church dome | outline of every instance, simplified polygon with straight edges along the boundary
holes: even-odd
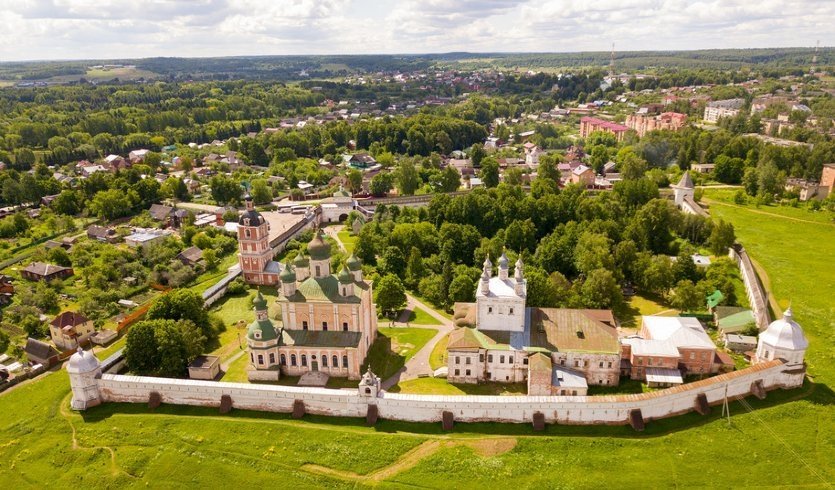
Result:
[[[308,252],[311,258],[315,260],[325,260],[330,258],[331,246],[324,240],[324,236],[321,230],[318,230],[312,240],[308,244]]]
[[[305,257],[303,253],[298,253],[293,261],[293,265],[297,268],[302,267],[308,267],[309,265],[309,260]]]
[[[344,284],[348,284],[353,282],[353,277],[348,270],[346,266],[343,265],[342,269],[340,271],[337,276],[340,283]]]
[[[264,298],[260,291],[259,290],[256,296],[253,300],[253,305],[256,311],[262,310],[266,310],[267,306],[266,300]]]
[[[71,356],[67,364],[67,371],[70,373],[87,373],[96,370],[100,364],[97,358],[91,351],[84,351],[80,346],[75,354]]]
[[[784,312],[782,318],[771,323],[768,327],[759,337],[760,342],[778,349],[795,350],[805,350],[808,346],[808,342],[799,324],[794,321],[791,307]]]
[[[291,283],[296,281],[296,275],[288,261],[279,276],[280,280],[284,283]]]
[[[347,259],[346,264],[349,270],[354,271],[360,270],[362,266],[361,262],[356,255],[352,253],[350,257]]]
[[[277,333],[272,321],[268,319],[260,320],[257,319],[248,326],[247,337],[249,339],[259,341],[269,341],[277,338]]]
[[[509,263],[509,260],[506,254],[506,253],[503,252],[498,262],[500,268],[507,268]]]

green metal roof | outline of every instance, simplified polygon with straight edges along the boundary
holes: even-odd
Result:
[[[354,295],[345,297],[339,295],[339,281],[335,275],[331,275],[319,278],[309,277],[298,286],[296,293],[286,299],[292,302],[318,301],[336,303],[356,303],[360,302],[360,296],[364,290],[368,290],[368,285],[363,282],[354,283]]]
[[[745,330],[746,327],[751,324],[755,324],[755,320],[753,312],[750,310],[744,310],[725,317],[718,320],[717,324],[719,328],[727,333]]]
[[[347,259],[346,264],[349,270],[354,271],[360,270],[363,264],[353,252],[350,257]]]
[[[283,283],[291,283],[296,281],[296,275],[291,265],[288,260],[284,269],[279,276]]]
[[[305,257],[303,253],[299,252],[294,259],[293,264],[297,267],[307,267],[309,264],[309,260]]]
[[[324,260],[330,258],[331,246],[325,241],[323,232],[319,228],[314,237],[308,244],[307,250],[311,258],[315,260]]]
[[[296,330],[282,330],[282,345],[306,347],[339,347],[337,348],[358,347],[363,333],[354,331],[330,331]]]
[[[717,306],[723,299],[724,301],[724,296],[721,291],[716,290],[709,295],[708,295],[706,299],[708,308],[711,309]]]
[[[256,320],[249,325],[247,333],[247,338],[252,340],[261,341],[269,341],[277,338],[277,334],[275,326],[269,318],[262,320]],[[259,331],[261,332],[260,338],[255,338],[255,333]]]

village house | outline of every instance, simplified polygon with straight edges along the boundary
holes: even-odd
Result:
[[[192,267],[196,267],[202,265],[203,259],[203,250],[195,246],[192,246],[185,249],[179,253],[176,257],[176,259],[181,261],[185,265]]]
[[[72,268],[41,262],[33,262],[21,270],[21,276],[25,279],[32,281],[50,281],[62,279],[71,276],[74,272]]]
[[[30,363],[35,365],[40,364],[47,368],[58,362],[59,358],[59,354],[51,344],[29,337],[25,345],[24,351]]]
[[[583,187],[592,187],[595,183],[595,174],[592,169],[583,165],[579,165],[571,171],[570,180],[571,183],[579,185]]]
[[[49,325],[50,335],[53,342],[58,348],[65,351],[77,348],[87,342],[91,335],[95,333],[94,323],[82,314],[70,311],[65,311],[53,319]]]
[[[89,239],[109,243],[115,243],[121,239],[115,229],[108,227],[96,225],[91,225],[87,230],[86,234]]]
[[[538,146],[531,143],[527,143],[524,145],[525,157],[525,163],[529,166],[533,167],[539,165],[539,157],[545,152],[538,147]]]
[[[138,248],[147,246],[161,242],[167,237],[172,236],[173,232],[169,230],[150,229],[140,228],[134,228],[133,232],[129,235],[125,237],[125,243],[132,248]]]

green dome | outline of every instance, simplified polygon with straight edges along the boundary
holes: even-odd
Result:
[[[246,338],[257,341],[266,341],[275,340],[277,337],[277,333],[272,321],[268,319],[256,320],[249,325]],[[258,332],[260,332],[260,336],[256,336]]]
[[[324,239],[324,235],[320,229],[316,233],[313,239],[308,244],[308,253],[313,260],[325,260],[330,257],[331,247]]]
[[[294,266],[298,268],[299,267],[308,267],[309,265],[309,260],[305,257],[303,253],[299,252],[296,256],[293,262]]]
[[[354,271],[361,270],[362,265],[361,261],[357,258],[355,254],[352,253],[350,257],[347,259],[346,264],[349,270]]]
[[[296,281],[296,275],[291,265],[288,260],[279,276],[281,281],[284,283],[291,283]]]
[[[254,300],[253,299],[253,304],[256,311],[262,310],[266,310],[267,309],[267,305],[266,301],[260,291],[258,291],[258,292]]]
[[[346,267],[343,264],[343,266],[339,273],[337,277],[340,283],[344,284],[353,283],[353,277]]]

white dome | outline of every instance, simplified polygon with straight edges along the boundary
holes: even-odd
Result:
[[[808,346],[808,342],[803,333],[802,329],[793,319],[791,307],[784,312],[783,318],[774,321],[768,327],[759,337],[760,342],[779,349],[794,350],[805,350]]]
[[[85,351],[79,347],[78,351],[71,356],[67,364],[67,371],[70,373],[87,373],[96,370],[99,366],[99,362],[95,355],[90,351]]]

